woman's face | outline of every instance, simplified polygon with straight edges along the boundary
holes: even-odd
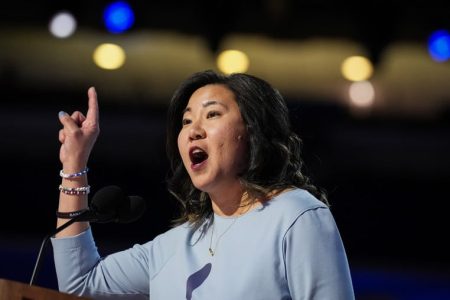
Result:
[[[234,95],[225,85],[211,84],[200,88],[193,93],[185,109],[182,119],[182,128],[178,136],[178,147],[184,165],[189,174],[194,186],[198,189],[208,193],[226,192],[229,188],[240,188],[238,174],[244,169],[247,149],[247,135],[244,123]]]

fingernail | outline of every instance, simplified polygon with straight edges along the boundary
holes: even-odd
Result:
[[[67,113],[63,111],[60,111],[58,114],[59,117],[63,117],[67,115]]]

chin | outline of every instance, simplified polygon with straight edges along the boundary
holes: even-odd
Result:
[[[199,190],[204,191],[205,189],[205,183],[198,180],[193,180],[191,176],[191,181],[194,187]]]
[[[195,188],[203,192],[207,192],[206,193],[208,192],[208,188],[204,185],[200,184],[195,184],[195,183],[193,184]]]
[[[208,192],[210,191],[210,187],[209,182],[201,182],[198,180],[196,181],[192,181],[193,184],[195,188],[203,192],[209,193]]]

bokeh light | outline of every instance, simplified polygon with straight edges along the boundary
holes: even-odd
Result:
[[[118,1],[110,4],[105,8],[103,16],[106,28],[109,32],[114,33],[121,33],[131,28],[134,23],[135,18],[133,10],[130,5],[126,2],[122,1]]]
[[[442,62],[447,61],[450,57],[450,33],[445,30],[437,30],[430,35],[428,42],[428,49],[429,53],[433,60],[438,62]]]
[[[244,73],[248,70],[249,66],[249,59],[247,55],[243,52],[238,50],[226,50],[218,55],[217,61],[217,65],[220,71],[225,74],[238,73]]]
[[[357,81],[359,82],[354,82],[350,85],[349,89],[349,93],[351,104],[356,107],[363,108],[368,108],[373,106],[375,97],[375,90],[372,84],[368,81]]]
[[[124,63],[126,58],[125,51],[119,46],[111,43],[107,43],[101,45],[96,48],[93,55],[93,59],[96,65],[104,69],[110,70],[114,70],[120,68]]]
[[[72,14],[66,11],[61,11],[63,12],[59,12],[53,16],[49,23],[49,30],[51,34],[58,38],[66,38],[70,36],[75,32],[77,25],[76,20]]]
[[[372,76],[373,72],[373,66],[369,59],[365,57],[361,56],[353,56],[346,58],[343,62],[341,66],[341,72],[344,77],[348,80],[353,81],[361,81],[368,80]]]

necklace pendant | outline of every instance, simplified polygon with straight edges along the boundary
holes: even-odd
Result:
[[[211,256],[214,256],[214,251],[210,248],[209,247],[209,252]]]

